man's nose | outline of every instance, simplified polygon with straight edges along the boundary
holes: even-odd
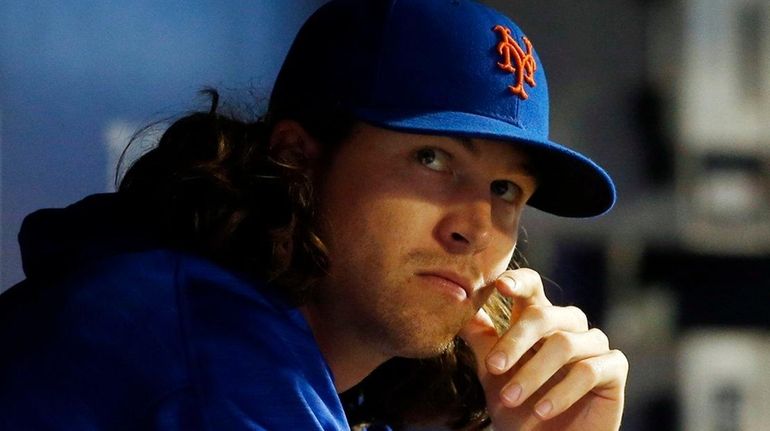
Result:
[[[485,199],[478,197],[455,203],[445,215],[437,227],[438,238],[442,245],[448,252],[456,254],[474,254],[487,248],[490,244],[492,233],[492,207],[488,197]]]

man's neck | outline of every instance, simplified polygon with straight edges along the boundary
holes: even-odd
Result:
[[[337,392],[341,393],[351,388],[360,382],[376,368],[389,358],[372,348],[367,343],[361,342],[354,332],[336,327],[336,319],[323,318],[315,307],[308,305],[300,308],[311,329],[321,352],[332,372]]]

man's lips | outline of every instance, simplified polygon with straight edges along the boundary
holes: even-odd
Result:
[[[471,283],[468,279],[457,273],[450,271],[438,270],[440,271],[425,271],[417,273],[417,275],[422,276],[435,277],[444,281],[461,289],[464,294],[465,298],[471,297],[474,290]]]

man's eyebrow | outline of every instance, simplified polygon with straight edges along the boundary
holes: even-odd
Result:
[[[463,136],[450,136],[449,138],[453,140],[458,143],[471,153],[474,155],[478,155],[480,150],[477,145],[473,142],[472,138]]]
[[[537,178],[536,170],[530,161],[524,161],[522,162],[515,162],[511,164],[513,170],[525,176],[535,179]]]
[[[515,162],[511,164],[511,167],[514,171],[535,179],[537,178],[536,171],[531,162],[526,161],[524,162]],[[480,151],[477,145],[473,142],[472,138],[461,136],[449,136],[450,139],[458,143],[473,155],[478,155]]]

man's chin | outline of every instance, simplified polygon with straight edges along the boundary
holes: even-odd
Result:
[[[405,346],[402,352],[398,356],[407,358],[418,359],[425,359],[443,355],[454,350],[455,346],[455,335],[449,335],[440,339],[426,340],[421,343],[411,343],[411,345]]]
[[[407,317],[384,322],[379,325],[379,336],[375,337],[395,356],[413,358],[428,358],[437,356],[451,351],[455,345],[454,339],[473,314],[469,311],[465,313],[457,313],[453,310],[419,309],[412,308],[409,312]]]

